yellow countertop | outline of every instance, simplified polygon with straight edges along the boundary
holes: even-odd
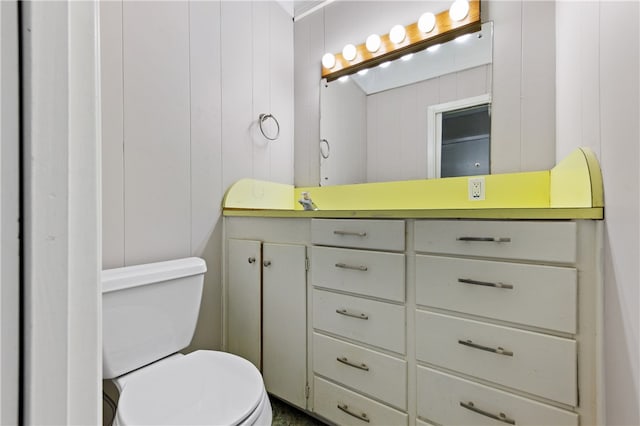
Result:
[[[223,212],[224,216],[351,218],[468,218],[491,219],[604,219],[604,211],[602,177],[598,162],[593,152],[584,147],[576,150],[551,170],[545,171],[478,176],[317,187],[302,187],[250,179],[242,179],[230,187],[223,200]],[[484,177],[485,200],[469,200],[469,179]],[[302,192],[309,192],[319,210],[304,211],[298,201]]]

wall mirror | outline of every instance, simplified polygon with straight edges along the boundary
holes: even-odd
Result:
[[[479,31],[390,62],[329,82],[322,80],[320,91],[320,186],[330,185],[405,180],[489,173],[491,92],[492,84],[493,23],[485,22]]]

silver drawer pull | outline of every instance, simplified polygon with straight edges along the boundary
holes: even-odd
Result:
[[[351,312],[346,309],[342,308],[344,309],[336,309],[336,313],[347,316],[359,319],[368,320],[369,316],[365,313],[361,313]]]
[[[364,232],[345,231],[339,230],[335,230],[332,232],[336,235],[345,236],[351,236],[366,237],[368,233]]]
[[[486,411],[479,408],[475,407],[474,403],[470,401],[465,403],[460,400],[459,405],[469,410],[487,417],[509,424],[514,425],[516,424],[515,420],[511,419],[501,412],[497,415]]]
[[[354,417],[367,423],[371,422],[366,413],[356,413],[350,410],[347,404],[343,404],[337,403],[337,408],[349,415]]]
[[[249,257],[248,259],[248,263],[251,264],[255,263],[256,262],[256,258],[254,257]]]
[[[272,264],[271,261],[267,260],[266,260],[263,262],[263,266],[266,267],[272,266],[270,265]]]
[[[345,269],[355,270],[362,271],[368,271],[368,267],[366,266],[358,266],[348,265],[344,263],[337,263],[336,262],[335,267]]]
[[[347,357],[343,356],[341,357],[337,357],[336,359],[337,361],[347,365],[361,370],[368,371],[369,371],[369,368],[366,364],[352,361],[347,358]]]
[[[506,350],[501,347],[495,348],[490,347],[474,343],[470,340],[458,340],[459,344],[463,345],[477,349],[494,353],[507,356],[514,356],[513,352]]]
[[[482,286],[491,287],[505,289],[514,289],[513,285],[509,284],[489,282],[479,281],[471,279],[462,278],[458,278],[458,282],[461,283]]]
[[[505,237],[459,237],[455,239],[458,241],[480,242],[495,242],[500,243],[507,242],[511,242],[511,238]]]

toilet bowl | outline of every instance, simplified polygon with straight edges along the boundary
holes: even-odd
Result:
[[[103,271],[103,377],[113,380],[120,394],[113,424],[118,425],[270,425],[272,418],[271,406],[259,371],[247,360],[225,352],[201,350],[184,355],[177,352],[187,346],[192,338],[200,302],[203,277],[206,267],[202,259],[191,258]]]

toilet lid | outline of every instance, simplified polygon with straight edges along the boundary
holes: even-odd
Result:
[[[208,351],[196,351],[172,362],[168,362],[150,370],[148,374],[140,374],[127,383],[121,393],[118,405],[118,422],[122,424],[156,425],[199,424],[234,425],[239,424],[249,416],[260,403],[265,392],[262,378],[258,370],[248,361],[237,356],[222,352]]]

